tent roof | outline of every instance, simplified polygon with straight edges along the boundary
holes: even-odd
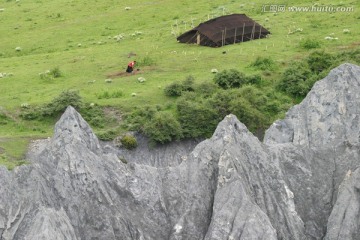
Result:
[[[255,30],[257,32],[261,31],[261,35],[265,35],[270,33],[269,31],[244,14],[231,14],[233,15],[228,15],[215,18],[207,21],[200,24],[196,27],[191,30],[184,33],[177,38],[180,42],[184,42],[182,39],[188,38],[189,35],[193,35],[197,33],[197,32],[205,36],[210,40],[215,43],[221,41],[223,37],[223,32],[226,31],[227,38],[230,34],[234,35],[248,34]],[[238,31],[233,31],[236,29]]]

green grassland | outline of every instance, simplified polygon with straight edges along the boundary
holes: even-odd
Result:
[[[158,104],[174,110],[175,98],[165,96],[163,88],[172,82],[182,80],[191,74],[197,82],[212,82],[214,76],[210,69],[216,68],[220,71],[228,69],[236,69],[246,74],[263,73],[249,66],[259,56],[268,57],[274,60],[279,67],[264,78],[269,86],[275,85],[278,77],[290,61],[305,58],[312,51],[301,47],[301,42],[310,39],[320,43],[320,49],[330,53],[338,53],[359,48],[360,42],[359,38],[360,2],[355,0],[333,1],[293,1],[269,2],[258,0],[243,3],[234,0],[194,1],[190,0],[178,1],[163,0],[155,1],[140,0],[136,1],[94,0],[83,1],[67,0],[36,0],[32,1],[20,0],[1,0],[0,5],[0,73],[7,73],[5,77],[0,78],[0,113],[7,117],[0,124],[0,146],[3,162],[7,159],[21,159],[25,147],[24,140],[51,136],[55,119],[28,121],[18,117],[24,106],[37,106],[49,102],[62,92],[69,89],[78,91],[84,102],[97,104],[122,113],[131,112],[135,106],[154,105]],[[211,18],[232,13],[244,13],[272,32],[269,38],[216,48],[212,48],[178,43],[175,39],[178,35]],[[314,6],[328,5],[350,7],[354,11],[346,12],[289,12],[287,6]],[[128,62],[134,59],[139,61],[141,72],[134,75],[122,77],[113,77],[111,84],[105,81],[110,75],[124,71]],[[285,12],[262,12],[263,4],[286,4]],[[58,78],[41,78],[40,74],[57,67],[63,75]],[[98,97],[105,93],[121,92],[117,98],[104,98]],[[6,145],[11,136],[11,142],[19,142],[18,147]],[[141,83],[137,82],[138,77],[144,77],[147,82]],[[129,53],[135,53],[137,56],[128,57]],[[116,39],[121,34],[122,40]],[[325,40],[329,36],[333,40]]]

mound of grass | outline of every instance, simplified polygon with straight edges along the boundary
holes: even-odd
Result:
[[[321,42],[317,40],[311,39],[305,39],[300,42],[300,47],[304,49],[313,49],[320,48],[321,46]]]
[[[250,66],[256,69],[266,71],[264,70],[271,71],[276,70],[277,66],[274,60],[270,57],[257,57],[255,61],[250,64]]]
[[[98,99],[105,99],[120,98],[124,96],[124,93],[120,90],[110,91],[106,90],[98,94],[96,94]]]

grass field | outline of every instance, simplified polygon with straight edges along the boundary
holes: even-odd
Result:
[[[310,51],[300,47],[300,43],[307,39],[319,41],[321,45],[320,49],[335,53],[358,48],[360,44],[359,36],[360,2],[355,0],[333,1],[298,1],[267,2],[258,0],[242,3],[238,1],[203,1],[173,1],[167,0],[153,1],[77,0],[36,0],[32,1],[20,0],[1,0],[0,5],[0,72],[3,76],[0,80],[0,112],[9,118],[0,125],[0,148],[3,162],[21,160],[27,141],[34,138],[51,136],[54,121],[25,121],[18,117],[22,106],[34,106],[48,102],[64,90],[78,90],[85,101],[105,106],[110,106],[123,112],[129,112],[133,107],[148,104],[158,104],[171,106],[174,102],[173,98],[166,97],[163,93],[164,86],[176,80],[183,80],[189,75],[193,75],[197,82],[213,80],[211,69],[215,68],[219,70],[236,69],[248,74],[256,72],[250,65],[258,56],[271,57],[280,67],[268,77],[270,86],[290,60],[305,58]],[[177,43],[176,36],[211,18],[232,13],[245,13],[272,32],[269,38],[218,48],[212,48]],[[151,66],[139,66],[141,73],[130,76],[113,78],[111,83],[107,83],[108,75],[124,71],[128,62],[133,59],[140,61],[152,61]],[[325,6],[342,7],[336,12],[303,12],[289,11],[292,6]],[[56,67],[62,72],[62,77],[53,79],[44,79],[38,75]],[[123,96],[116,98],[98,98],[105,92],[121,92]],[[269,6],[285,4],[285,10],[280,12],[269,12]],[[145,77],[146,83],[137,82],[137,77]],[[128,58],[129,53],[136,53],[135,57]],[[8,148],[9,142],[16,144]],[[136,92],[136,98],[131,94]]]

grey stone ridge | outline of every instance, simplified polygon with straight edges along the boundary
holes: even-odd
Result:
[[[236,240],[262,239],[267,240],[311,240],[360,239],[360,195],[359,149],[360,67],[350,64],[344,64],[332,70],[326,78],[317,82],[302,103],[291,108],[285,118],[277,121],[267,130],[263,144],[233,115],[227,116],[218,126],[212,137],[201,142],[179,142],[162,148],[128,151],[114,148],[111,144],[100,143],[90,127],[75,109],[69,106],[55,127],[55,134],[51,139],[36,143],[28,154],[29,164],[10,171],[0,166],[0,239],[32,240],[51,239],[198,240]]]

